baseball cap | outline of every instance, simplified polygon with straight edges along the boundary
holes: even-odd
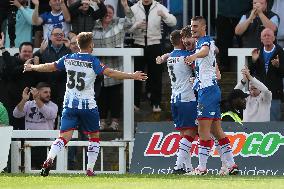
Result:
[[[228,99],[230,101],[234,100],[235,99],[239,98],[243,99],[248,97],[249,95],[250,94],[246,93],[239,89],[233,89],[233,91],[229,94]]]

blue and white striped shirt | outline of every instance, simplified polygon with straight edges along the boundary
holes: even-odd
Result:
[[[106,66],[101,63],[96,57],[87,53],[76,53],[70,54],[64,56],[56,62],[55,66],[59,70],[66,70],[67,74],[66,92],[65,93],[63,107],[66,107],[78,109],[93,109],[97,107],[95,99],[94,84],[97,75],[102,73],[106,67]]]

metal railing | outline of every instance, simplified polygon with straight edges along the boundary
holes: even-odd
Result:
[[[31,141],[35,138],[49,139],[58,137],[59,131],[49,130],[30,130],[20,131],[16,130],[18,131],[13,131],[12,138],[15,139],[27,139],[30,141],[24,141],[22,146],[20,141],[12,141],[11,146],[11,173],[18,173],[22,172],[29,173],[39,173],[39,170],[32,169],[32,164],[31,149],[34,147],[46,147],[46,156],[48,151],[48,147],[54,142],[52,141]],[[122,174],[126,173],[126,149],[129,141],[115,141],[100,141],[100,170],[94,170],[98,173],[113,173]],[[85,173],[86,161],[86,152],[85,147],[89,145],[88,141],[70,141],[62,151],[58,155],[56,159],[56,169],[50,172],[57,173]],[[118,148],[118,171],[108,171],[104,170],[104,147],[113,147]],[[82,170],[68,170],[68,147],[78,147],[82,147]],[[78,138],[78,133],[76,130],[73,135],[73,138]],[[22,152],[24,152],[24,160],[22,166]]]
[[[111,173],[122,174],[126,173],[126,151],[127,142],[109,141],[101,141],[100,144],[100,170],[95,170],[96,173]],[[86,152],[85,148],[82,148],[82,160],[83,166],[82,164],[83,169],[81,170],[68,170],[68,148],[66,147],[87,147],[89,143],[87,142],[89,141],[70,141],[62,151],[58,154],[56,164],[56,168],[55,170],[51,170],[51,173],[85,173],[86,163],[85,158],[86,160]],[[46,147],[50,146],[52,143],[52,141],[25,141],[24,144],[23,148],[25,156],[24,157],[24,172],[27,173],[37,173],[40,171],[38,170],[32,170],[31,165],[32,158],[31,157],[31,151],[32,147],[40,147],[38,146]],[[117,171],[105,171],[104,168],[104,148],[106,147],[117,147],[119,150],[119,159],[118,163],[119,167]]]
[[[188,3],[191,3],[191,8],[192,6],[191,13],[191,17],[198,16],[202,16],[207,15],[207,19],[208,33],[210,36],[212,27],[211,18],[211,11],[215,11],[215,15],[214,13],[215,19],[217,18],[218,8],[218,0],[216,0],[212,2],[212,0],[194,0],[189,1],[187,0],[183,0],[183,26],[185,26],[190,23],[189,22],[190,19],[188,13],[189,12],[188,7]],[[196,12],[197,12],[195,8],[199,3],[199,13],[201,14],[197,15]],[[204,12],[204,3],[207,1],[207,10],[205,10],[207,12]],[[213,3],[215,3],[215,9],[213,9]]]

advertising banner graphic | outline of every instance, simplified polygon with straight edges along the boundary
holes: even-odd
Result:
[[[280,122],[258,123],[246,123],[242,126],[237,123],[231,122],[223,122],[222,126],[227,135],[230,140],[232,149],[236,162],[240,169],[240,174],[245,175],[284,175],[284,123]],[[175,131],[172,122],[153,122],[145,123],[138,123],[135,139],[133,156],[131,164],[130,172],[140,174],[171,174],[174,167],[180,139],[179,132]],[[220,158],[213,141],[211,142],[211,155],[208,160],[208,164],[209,173],[213,174],[217,174],[221,166]],[[191,149],[192,161],[194,167],[198,166],[198,138],[196,137]]]

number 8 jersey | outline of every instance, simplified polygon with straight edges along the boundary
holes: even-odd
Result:
[[[97,75],[102,74],[106,66],[100,63],[100,61],[94,56],[87,53],[76,53],[70,54],[64,56],[54,63],[58,71],[59,70],[66,70],[67,74],[66,92],[64,98],[63,107],[66,107],[80,109],[93,109],[97,107],[95,99],[94,84]]]
[[[171,96],[171,103],[196,101],[196,96],[195,98],[194,92],[192,88],[192,83],[190,82],[190,78],[193,77],[193,71],[191,67],[192,66],[187,65],[184,60],[186,56],[189,56],[194,53],[190,51],[186,50],[174,49],[170,54],[169,58],[167,59],[167,63],[169,75],[171,80],[172,95]]]

